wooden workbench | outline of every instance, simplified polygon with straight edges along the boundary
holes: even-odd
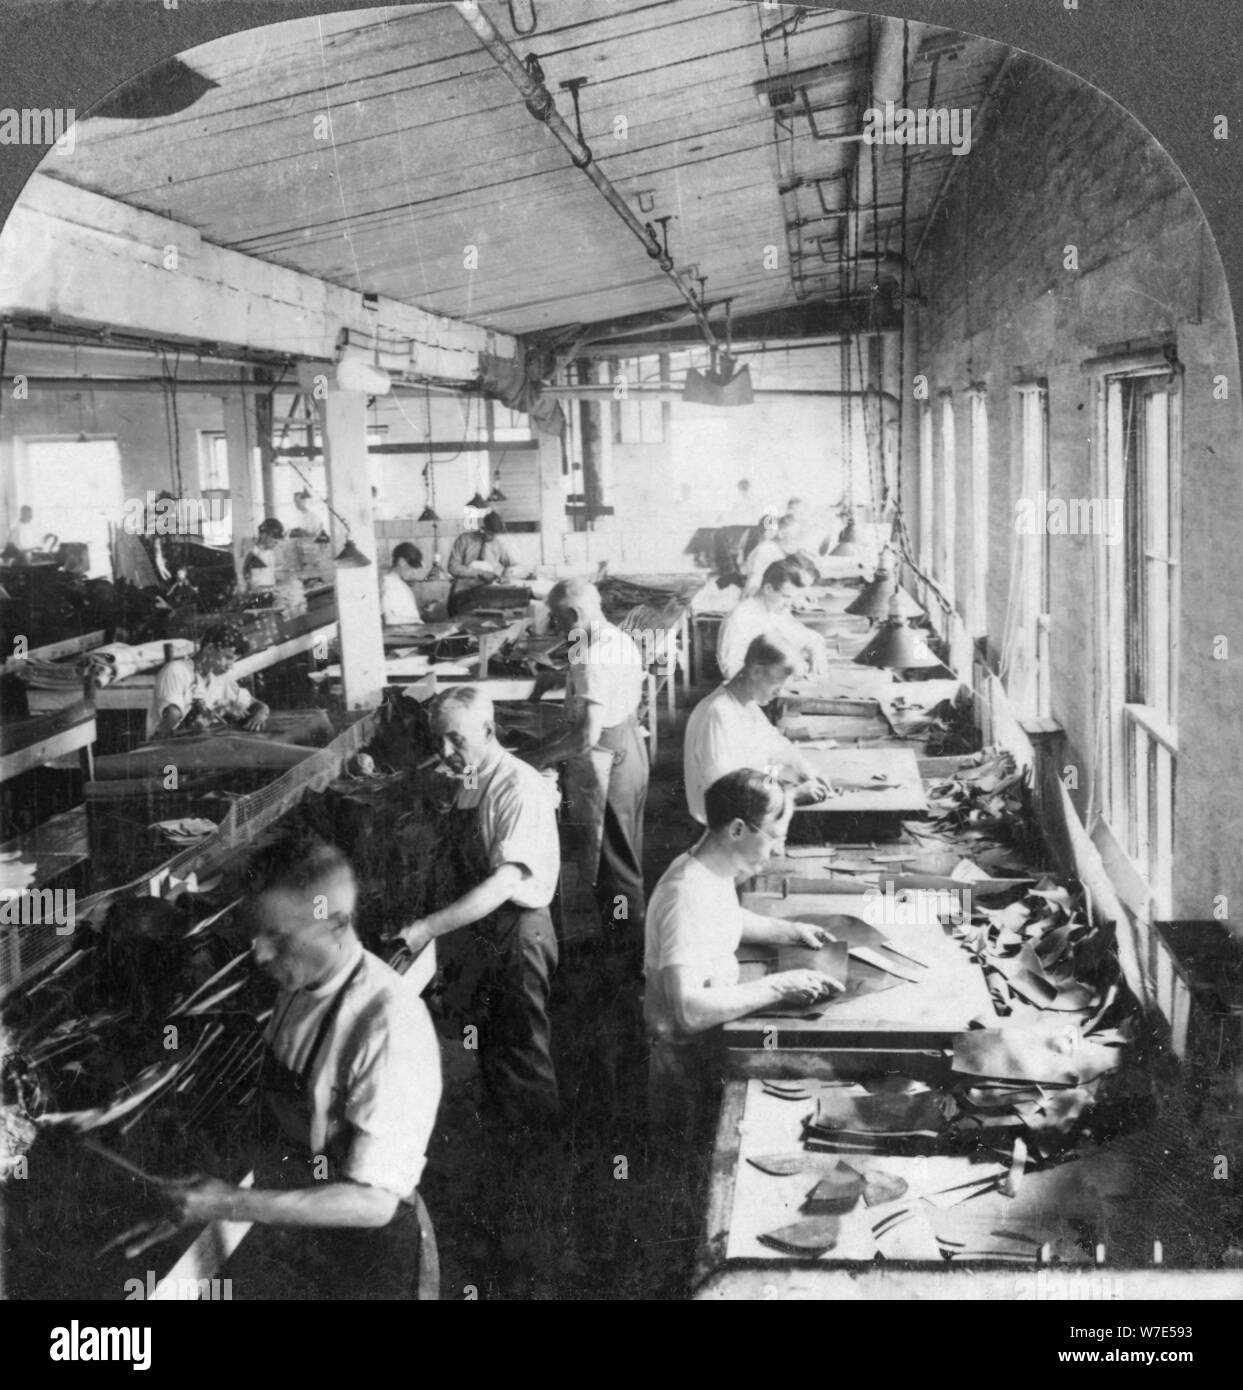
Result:
[[[895,980],[892,988],[830,1004],[819,1018],[748,1017],[724,1025],[724,1036],[732,1064],[749,1075],[770,1074],[773,1067],[788,1068],[790,1059],[777,1055],[784,1052],[847,1051],[924,1052],[952,1048],[954,1038],[978,1018],[991,1019],[995,1012],[981,969],[931,912],[923,921],[873,923],[894,946],[925,963],[923,969],[897,957],[893,964],[920,977],[918,982]],[[794,894],[787,896],[743,893],[743,907],[781,919],[807,921],[840,914],[866,919],[867,904],[876,902],[858,895]],[[766,974],[765,964],[743,964],[741,971],[743,980]],[[745,946],[740,954],[756,956],[755,947]]]
[[[80,698],[63,708],[20,718],[6,718],[0,731],[0,783],[78,751],[82,754],[84,775],[91,776],[91,750],[96,738],[95,708],[84,699]]]
[[[835,839],[866,840],[898,836],[902,820],[921,816],[927,811],[927,801],[915,753],[909,746],[883,747],[802,750],[802,755],[815,772],[842,792],[815,806],[799,807],[792,819],[789,838],[794,844],[821,843]],[[878,776],[885,778],[885,785],[874,785]]]

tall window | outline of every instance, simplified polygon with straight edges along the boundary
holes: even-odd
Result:
[[[1099,615],[1105,689],[1101,692],[1108,731],[1107,799],[1113,830],[1150,889],[1157,916],[1168,916],[1171,910],[1175,776],[1177,753],[1178,549],[1181,416],[1180,378],[1163,360],[1103,374],[1098,380],[1098,402],[1104,438],[1101,509],[1107,543],[1101,547],[1103,610]]]
[[[641,391],[657,388],[664,384],[661,359],[658,355],[616,361],[612,375],[615,394],[613,405],[613,440],[618,444],[661,443],[665,441],[665,413],[660,399],[644,398]]]
[[[1049,480],[1047,387],[1042,383],[1029,383],[1018,386],[1018,440],[1020,489],[1015,516],[1015,533],[1003,667],[1007,691],[1018,711],[1028,715],[1047,715],[1051,709],[1048,661],[1048,544],[1047,511]]]
[[[955,575],[956,557],[956,444],[954,404],[951,395],[947,392],[941,396],[941,462],[937,513],[939,541],[937,560],[937,577],[948,598],[952,600],[957,588]]]
[[[920,409],[919,432],[919,553],[921,565],[926,573],[931,574],[933,566],[934,485],[933,427],[931,404],[924,403]]]
[[[977,636],[987,633],[987,595],[989,552],[989,437],[987,397],[983,387],[973,388],[970,394],[971,510],[971,571],[969,617],[971,633]]]

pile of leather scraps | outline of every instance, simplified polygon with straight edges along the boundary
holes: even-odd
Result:
[[[932,784],[929,789],[930,823],[941,829],[966,832],[974,838],[1011,839],[1011,831],[1022,830],[1026,821],[1024,789],[1027,773],[1017,767],[1011,753],[994,748],[984,750],[960,764],[953,777]]]
[[[658,620],[653,625],[663,625],[676,615],[678,609],[688,603],[693,593],[703,583],[696,576],[692,584],[672,582],[667,585],[647,584],[624,578],[610,577],[600,581],[597,586],[601,599],[602,610],[609,621],[620,624],[627,615],[640,606],[649,608]]]
[[[1128,1027],[1090,1030],[1064,1016],[1036,1017],[995,1028],[983,1028],[960,1034],[956,1040],[952,1068],[963,1080],[954,1090],[960,1107],[959,1129],[965,1132],[973,1125],[983,1130],[1020,1127],[1049,1153],[1070,1141],[1097,1100],[1103,1081],[1121,1066],[1128,1037]]]
[[[1082,893],[1047,874],[1003,904],[995,898],[988,903],[972,901],[971,920],[956,927],[954,933],[982,967],[998,1014],[1004,1017],[1034,1011],[1050,1011],[1087,1017],[1112,1004],[1119,973],[1112,927],[1095,926],[1088,918]],[[970,892],[973,884],[968,876],[964,885]]]

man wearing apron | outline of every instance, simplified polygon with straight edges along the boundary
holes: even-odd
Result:
[[[465,1027],[474,1024],[481,1074],[493,1120],[514,1136],[526,1129],[547,1130],[560,1113],[557,1082],[550,1051],[549,992],[558,954],[549,908],[560,873],[555,784],[502,748],[496,737],[493,704],[484,692],[470,687],[449,687],[432,701],[430,725],[440,744],[442,760],[460,782],[451,816],[466,815],[475,823],[462,831],[476,840],[481,855],[473,872],[476,885],[454,902],[416,920],[397,934],[416,955],[432,939],[447,937],[441,956],[447,976],[452,971],[459,986],[454,1003]]]
[[[413,985],[362,946],[352,923],[357,890],[351,868],[340,851],[322,842],[282,842],[260,851],[247,869],[252,885],[249,906],[255,965],[277,983],[279,992],[266,1034],[253,1187],[241,1188],[211,1177],[171,1185],[165,1191],[180,1226],[219,1220],[256,1223],[225,1269],[236,1298],[405,1299],[416,1296],[419,1257],[418,1188],[441,1094],[440,1050],[429,1015]],[[168,1222],[145,1242],[173,1233]]]
[[[565,733],[523,757],[540,770],[564,762],[565,825],[568,851],[572,853],[586,881],[593,885],[607,944],[639,961],[644,937],[645,900],[642,871],[643,819],[649,774],[648,757],[637,719],[645,673],[642,656],[632,639],[603,617],[598,589],[587,580],[560,580],[547,597],[552,626],[571,639],[565,710]]]

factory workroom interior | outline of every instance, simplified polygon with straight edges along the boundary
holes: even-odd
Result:
[[[1243,1129],[1243,787],[1243,688],[1228,646],[1243,590],[1243,425],[1230,294],[1209,224],[1179,168],[1128,111],[1072,72],[984,38],[878,14],[722,0],[465,0],[288,17],[212,39],[133,76],[52,143],[0,228],[0,1288],[8,1300],[598,1300],[1230,1299],[1243,1292],[1243,1208],[1233,1167]]]

